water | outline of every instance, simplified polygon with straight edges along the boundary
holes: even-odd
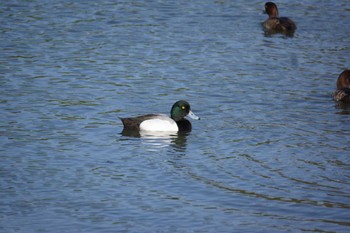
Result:
[[[298,30],[292,39],[277,35],[266,38],[260,24],[267,17],[262,12],[264,2],[257,1],[99,1],[7,1],[0,4],[1,33],[0,74],[0,139],[1,164],[0,201],[0,232],[7,232],[309,232],[350,232],[350,147],[350,107],[337,105],[331,98],[339,72],[349,67],[350,41],[350,6],[347,1],[297,2],[279,1],[280,15],[292,17],[297,22]],[[148,113],[169,113],[172,104],[180,98],[189,101],[195,114],[201,117],[200,121],[192,121],[193,131],[187,134],[147,135],[140,137],[121,136],[122,124],[118,118]]]

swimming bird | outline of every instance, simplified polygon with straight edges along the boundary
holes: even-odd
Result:
[[[265,13],[268,14],[269,18],[262,23],[263,27],[265,31],[271,34],[276,33],[281,33],[289,35],[293,35],[296,29],[296,25],[290,18],[286,17],[279,17],[278,9],[276,4],[272,2],[266,2],[265,5]]]
[[[346,103],[350,103],[350,70],[344,70],[339,76],[336,83],[337,87],[337,90],[334,92],[333,97],[335,101],[338,101]]]
[[[179,100],[172,107],[170,113],[170,118],[166,115],[162,114],[151,114],[143,115],[135,117],[127,118],[120,118],[124,126],[123,131],[147,131],[170,132],[186,131],[188,132],[192,130],[192,125],[187,119],[183,118],[187,116],[196,120],[201,119],[193,113],[188,102],[183,100]]]

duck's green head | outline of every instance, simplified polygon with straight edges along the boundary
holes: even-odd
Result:
[[[199,117],[194,114],[191,110],[190,106],[188,102],[183,100],[179,100],[181,101],[177,101],[172,107],[171,112],[171,118],[176,121],[178,121],[182,119],[186,116],[188,116],[193,119],[197,120],[201,119]]]

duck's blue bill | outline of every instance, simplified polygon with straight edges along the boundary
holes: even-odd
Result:
[[[187,116],[195,120],[200,120],[200,117],[197,116],[190,110]]]

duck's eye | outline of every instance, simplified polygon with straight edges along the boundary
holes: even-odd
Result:
[[[181,109],[184,110],[185,110],[185,106],[181,106]]]

